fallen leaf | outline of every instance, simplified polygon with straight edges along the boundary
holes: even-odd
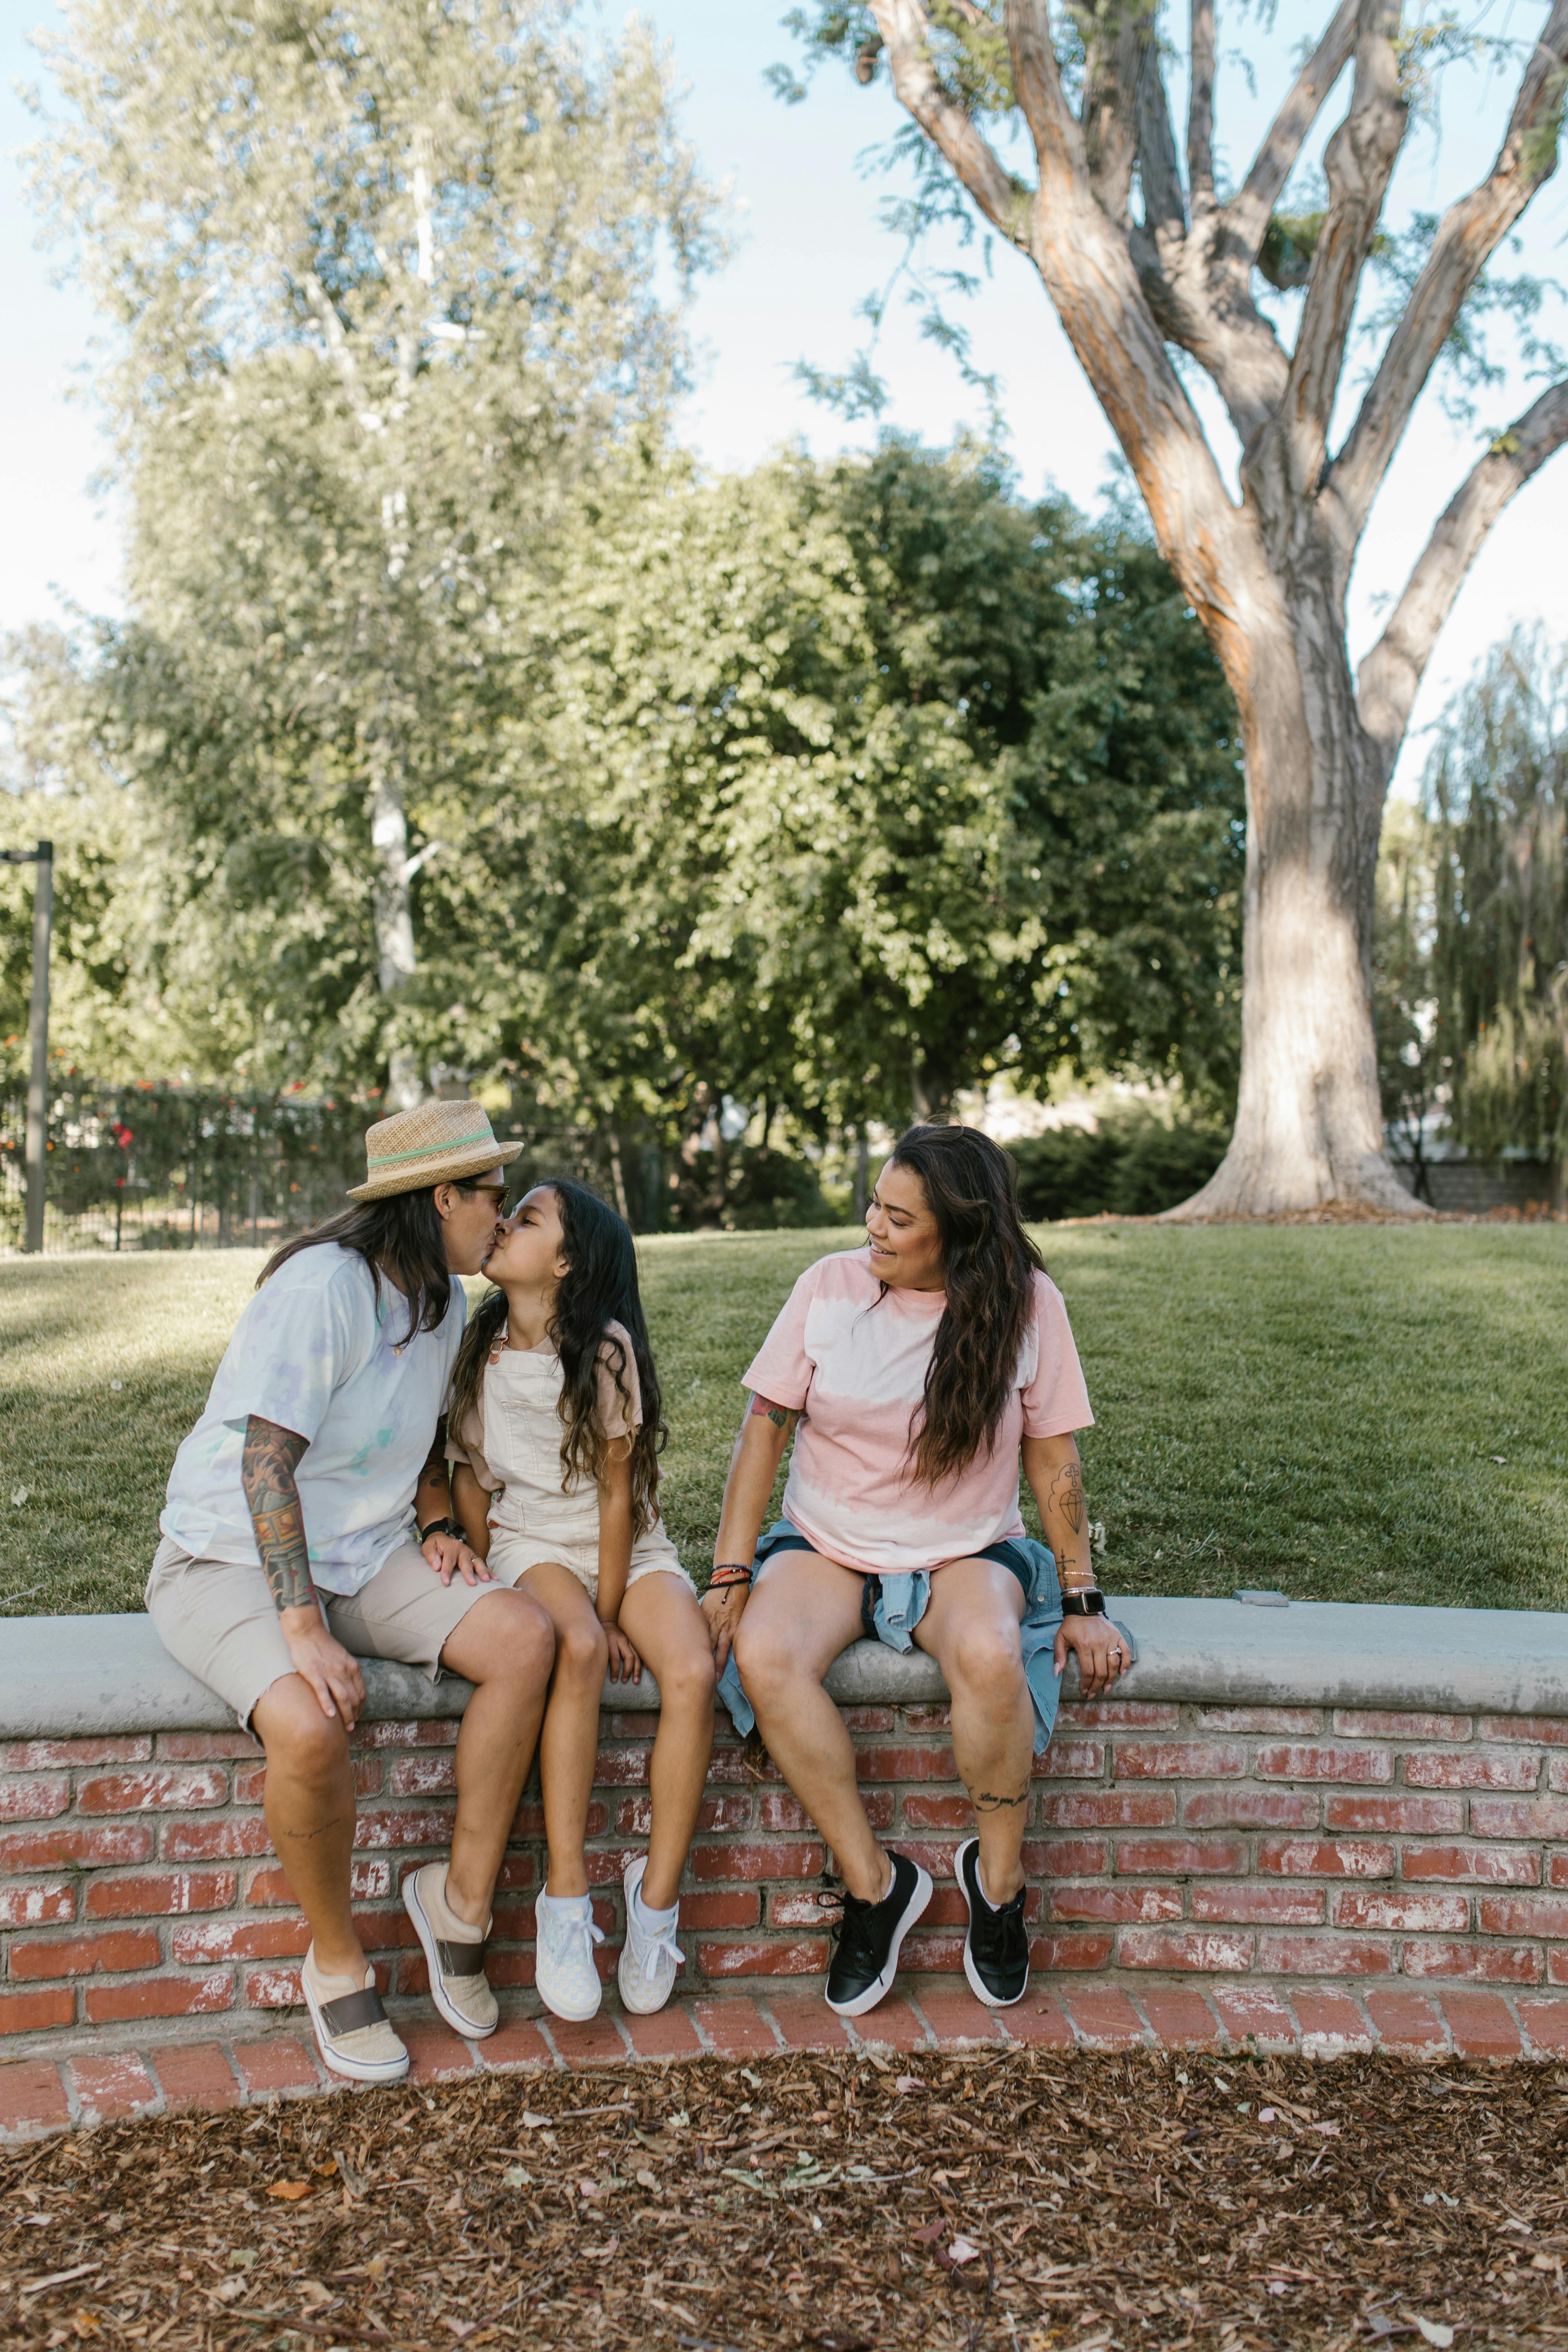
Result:
[[[1455,2328],[1445,2323],[1431,2321],[1414,2312],[1406,2312],[1401,2315],[1410,2320],[1427,2342],[1436,2347],[1445,2347],[1452,2346],[1455,2339]]]
[[[101,2322],[96,2315],[84,2309],[79,2308],[73,2313],[71,2324],[78,2336],[83,2339],[101,2332]]]
[[[949,2259],[957,2265],[977,2259],[983,2250],[963,2235],[954,2238],[949,2249]]]
[[[1277,2119],[1275,2107],[1270,2106],[1259,2107],[1258,2120],[1260,2125],[1272,2123]]]
[[[945,2224],[939,2219],[913,2231],[910,2234],[916,2242],[933,2244],[943,2233]]]
[[[591,2180],[584,2179],[577,2184],[580,2196],[586,2200],[595,2201],[600,2198],[601,2191],[597,2184]]]
[[[514,2188],[522,2186],[530,2182],[530,2176],[522,2166],[517,2164],[513,2164],[505,2168],[502,2175],[503,2185]]]
[[[896,2079],[895,2089],[899,2095],[907,2095],[924,2087],[921,2079],[910,2074],[902,2074]]]
[[[521,2118],[523,2127],[531,2130],[546,2127],[551,2120],[547,2116],[537,2114],[525,2109]]]
[[[478,2322],[458,2320],[447,2315],[444,2323],[460,2343],[477,2332]]]
[[[635,2176],[637,2182],[651,2191],[657,2191],[659,2186],[657,2176],[647,2167],[638,2169]]]
[[[1321,2121],[1310,2124],[1307,2128],[1325,2137],[1341,2137],[1341,2125],[1336,2121]]]
[[[1282,2280],[1271,2279],[1267,2284],[1267,2291],[1273,2295],[1285,2295],[1289,2291],[1288,2283]]]
[[[12,1490],[11,1501],[14,1507],[20,1507],[26,1504],[29,1498],[29,1490],[24,1486],[19,1486]]]
[[[297,2201],[311,2194],[311,2184],[306,2180],[283,2179],[269,2185],[267,2193],[270,2198],[291,2201]]]

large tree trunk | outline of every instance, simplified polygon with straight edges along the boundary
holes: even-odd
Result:
[[[1295,562],[1268,609],[1239,614],[1246,639],[1229,631],[1222,648],[1242,724],[1248,819],[1245,907],[1242,1063],[1236,1127],[1225,1161],[1199,1194],[1168,1213],[1176,1220],[1289,1213],[1341,1202],[1404,1215],[1426,1213],[1395,1178],[1384,1151],[1371,993],[1372,932],[1378,836],[1384,788],[1383,760],[1360,724],[1340,616],[1324,565]]]

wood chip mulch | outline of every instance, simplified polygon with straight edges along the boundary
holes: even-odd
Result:
[[[878,2352],[880,2347],[996,2352],[1144,2346],[1344,2347],[1390,2340],[1467,2347],[1568,2344],[1568,2073],[1549,2069],[1418,2068],[1394,2062],[1013,2053],[963,2057],[800,2056],[479,2080],[112,2126],[49,2140],[0,2158],[0,2342],[18,2352],[86,2343],[205,2352],[480,2346],[658,2347],[658,2352]]]

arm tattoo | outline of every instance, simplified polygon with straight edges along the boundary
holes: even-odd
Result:
[[[252,1519],[261,1563],[278,1612],[312,1604],[317,1598],[310,1576],[308,1550],[295,1472],[310,1441],[253,1413],[247,1420],[240,1466],[241,1484]]]
[[[750,1397],[747,1417],[764,1417],[787,1436],[791,1434],[800,1417],[799,1410],[784,1408],[753,1391]]]
[[[1062,1465],[1052,1480],[1048,1500],[1060,1513],[1075,1537],[1081,1534],[1085,1522],[1086,1509],[1080,1466],[1076,1460]]]

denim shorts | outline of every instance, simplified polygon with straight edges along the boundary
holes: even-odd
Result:
[[[965,1556],[987,1559],[1006,1568],[1018,1579],[1026,1602],[1033,1590],[1034,1575],[1031,1560],[1020,1543],[1005,1539]],[[816,1549],[809,1538],[796,1529],[786,1526],[779,1533],[764,1538],[756,1549],[755,1568],[760,1569],[764,1559],[785,1551]],[[876,1639],[875,1613],[881,1592],[881,1578],[873,1572],[862,1572],[861,1622],[867,1638]]]

